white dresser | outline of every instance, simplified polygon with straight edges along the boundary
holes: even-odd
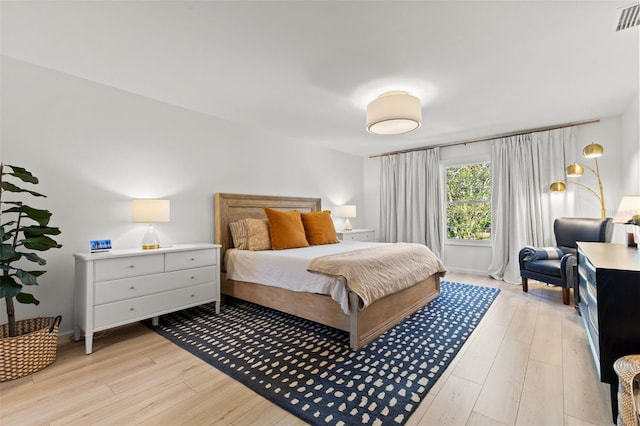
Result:
[[[134,249],[128,250],[114,250],[102,253],[75,253],[75,306],[74,339],[80,341],[80,333],[84,330],[86,355],[92,353],[93,332],[95,332],[153,317],[153,324],[157,325],[159,315],[206,303],[216,302],[216,313],[220,311],[219,268],[219,244],[187,244],[151,250]]]
[[[351,231],[343,231],[337,232],[337,236],[339,240],[345,240],[368,241],[375,241],[375,229],[354,229]]]

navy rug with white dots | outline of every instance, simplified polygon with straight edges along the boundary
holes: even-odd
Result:
[[[311,424],[321,425],[384,424],[404,424],[414,410],[455,356],[499,293],[499,289],[442,281],[439,297],[359,351],[350,350],[348,333],[247,302],[235,301],[222,303],[220,315],[215,314],[214,305],[204,305],[162,316],[160,325],[152,328],[165,337],[286,410]]]

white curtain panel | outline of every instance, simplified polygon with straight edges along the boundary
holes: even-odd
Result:
[[[573,205],[575,198],[571,193],[550,193],[549,186],[554,180],[564,180],[564,168],[575,148],[575,127],[566,128],[509,137],[493,140],[491,164],[492,174],[492,261],[488,272],[493,278],[516,284],[521,282],[519,273],[518,252],[525,245],[545,247],[556,245],[553,230],[553,221],[557,217],[574,215]]]
[[[440,161],[439,148],[431,149],[381,157],[380,234],[381,241],[392,242],[408,242],[424,244],[430,248],[437,256],[441,258],[443,241],[442,220],[442,207],[440,175]]]

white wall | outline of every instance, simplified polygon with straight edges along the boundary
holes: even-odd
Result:
[[[622,185],[623,191],[623,195],[640,195],[640,126],[639,122],[640,118],[640,91],[631,102],[622,116],[621,121],[623,146],[621,162],[623,173],[623,181]]]
[[[614,217],[623,195],[635,195],[640,194],[640,185],[638,176],[640,165],[640,144],[638,140],[638,129],[639,123],[637,99],[636,95],[636,101],[631,103],[621,116],[602,118],[599,124],[582,126],[578,127],[576,149],[576,160],[594,168],[594,161],[582,158],[581,150],[584,146],[592,142],[600,143],[604,148],[604,155],[599,158],[600,173],[605,195],[605,204],[607,217]],[[599,217],[599,206],[597,198],[583,190],[575,190],[578,196],[576,210],[586,217]],[[614,225],[613,243],[627,243],[623,225]],[[578,180],[597,191],[597,182],[592,173],[585,171],[584,175]]]
[[[162,244],[213,242],[213,193],[222,192],[322,197],[325,209],[344,203],[363,204],[363,163],[360,157],[285,140],[201,114],[8,58],[2,58],[1,138],[0,158],[3,163],[24,166],[41,180],[34,189],[49,196],[46,200],[32,199],[31,205],[53,211],[52,225],[63,230],[58,239],[63,248],[42,253],[47,262],[46,273],[33,293],[41,300],[40,306],[18,305],[17,317],[63,315],[62,332],[70,331],[73,325],[73,253],[87,251],[89,239],[111,238],[114,248],[138,248],[144,233],[144,224],[131,224],[131,199],[156,197],[171,199],[171,222],[155,225]],[[356,228],[362,219],[356,217],[352,223]],[[6,321],[3,307],[0,322]]]
[[[576,149],[574,161],[582,162],[593,167],[595,163],[582,157],[582,148],[592,142],[597,142],[604,146],[605,154],[599,160],[601,178],[605,192],[605,203],[608,216],[613,217],[623,195],[631,193],[640,194],[639,176],[640,160],[640,143],[638,139],[639,118],[638,113],[638,99],[636,94],[636,98],[621,116],[600,118],[600,123],[578,126],[576,134]],[[448,270],[486,275],[488,267],[491,262],[491,246],[471,243],[445,243],[443,261]],[[380,158],[364,159],[365,189],[365,202],[367,210],[366,227],[379,229],[380,194]],[[490,145],[485,142],[441,148],[441,161],[442,165],[461,164],[490,159]],[[584,217],[600,217],[600,205],[596,197],[590,193],[571,185],[565,196],[576,196],[576,215]],[[586,172],[580,181],[597,190],[597,181],[592,173]],[[614,242],[626,242],[622,227],[618,224],[614,229]]]
[[[639,107],[640,99],[637,93],[621,117],[621,138],[623,142],[622,149],[620,153],[619,161],[616,168],[619,174],[621,181],[614,195],[618,197],[613,200],[615,203],[611,205],[616,209],[623,195],[640,195],[640,127],[639,120],[640,114]],[[627,242],[625,234],[631,229],[625,229],[625,225],[615,225],[614,232],[613,241],[621,243]],[[612,210],[608,215],[615,216],[617,210]]]

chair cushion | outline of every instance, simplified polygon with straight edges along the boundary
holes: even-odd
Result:
[[[546,260],[541,260],[530,262],[524,262],[524,268],[525,270],[551,276],[560,277],[561,275],[560,269],[561,261],[560,259],[550,259]]]

